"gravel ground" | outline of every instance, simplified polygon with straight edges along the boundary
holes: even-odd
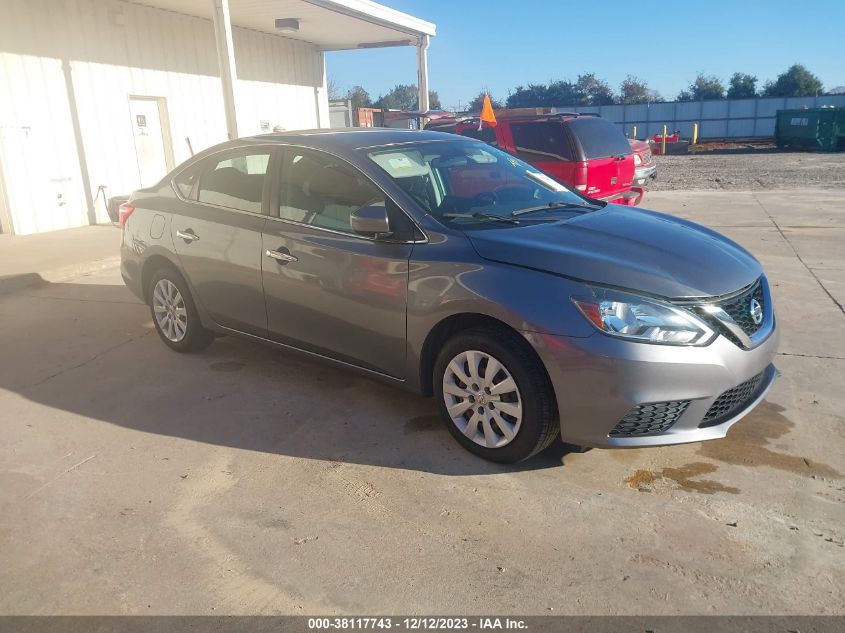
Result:
[[[657,178],[649,183],[648,188],[653,191],[680,190],[752,190],[789,189],[813,187],[828,188],[845,188],[845,153],[830,154],[775,151],[754,153],[707,153],[676,156],[655,156],[658,163]]]

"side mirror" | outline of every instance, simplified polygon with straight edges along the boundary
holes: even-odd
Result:
[[[364,206],[353,212],[350,219],[352,228],[356,233],[372,237],[379,238],[389,237],[392,233],[386,207],[383,205],[375,205],[371,206]]]

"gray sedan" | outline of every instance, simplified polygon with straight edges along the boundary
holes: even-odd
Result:
[[[199,351],[221,334],[237,335],[332,362],[436,399],[447,429],[470,452],[498,462],[519,462],[541,451],[558,437],[580,446],[635,447],[719,439],[763,398],[777,374],[772,362],[779,341],[768,283],[759,263],[742,247],[712,230],[668,215],[589,200],[515,157],[468,138],[436,132],[358,129],[291,133],[245,138],[215,146],[186,162],[153,187],[139,190],[121,207],[123,280],[149,307],[161,341],[177,352]]]

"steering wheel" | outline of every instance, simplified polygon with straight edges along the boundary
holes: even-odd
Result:
[[[481,206],[492,206],[498,204],[498,197],[495,191],[482,191],[474,196],[471,201],[470,207]]]

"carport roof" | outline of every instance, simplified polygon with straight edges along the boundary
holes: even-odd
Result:
[[[315,44],[320,50],[339,50],[420,44],[425,36],[434,36],[437,27],[433,24],[369,0],[228,0],[232,25],[278,35]],[[213,0],[135,0],[140,4],[212,19],[214,11]],[[276,30],[274,21],[278,18],[295,18],[299,20],[299,30],[294,32]]]

